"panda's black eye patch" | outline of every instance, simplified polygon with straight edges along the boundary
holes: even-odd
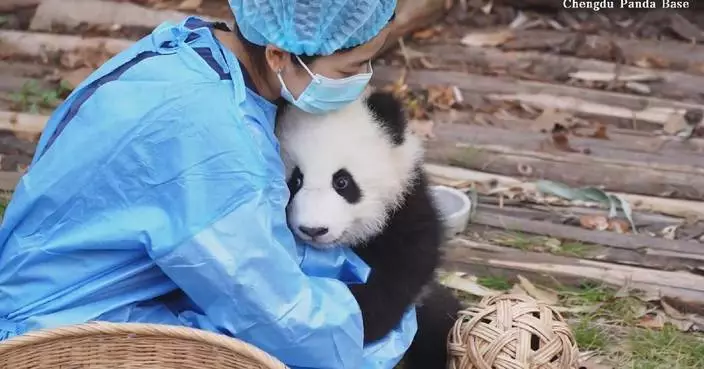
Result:
[[[334,190],[348,202],[351,203],[356,203],[360,201],[362,196],[361,191],[358,186],[351,174],[345,169],[341,169],[332,175],[332,182],[331,184]]]
[[[289,190],[291,199],[298,192],[303,185],[303,175],[299,167],[295,167],[287,183]]]

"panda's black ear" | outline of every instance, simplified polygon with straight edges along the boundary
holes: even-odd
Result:
[[[404,143],[405,139],[404,133],[406,129],[407,123],[404,110],[401,101],[394,96],[393,94],[381,91],[375,91],[366,98],[366,103],[369,109],[374,115],[377,121],[389,136],[393,144],[398,146]]]

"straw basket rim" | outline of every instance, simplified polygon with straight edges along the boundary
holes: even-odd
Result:
[[[159,337],[167,337],[197,343],[202,343],[238,353],[271,369],[290,369],[280,361],[256,346],[236,338],[200,329],[182,326],[151,323],[121,323],[97,321],[42,329],[15,336],[0,342],[0,357],[6,353],[13,350],[60,339],[75,338],[97,335],[129,335]]]

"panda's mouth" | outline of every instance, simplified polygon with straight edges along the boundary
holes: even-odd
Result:
[[[307,235],[298,232],[294,232],[296,237],[308,244],[314,248],[323,250],[326,249],[330,249],[342,246],[340,241],[344,239],[344,233],[339,236],[334,238],[330,238],[325,236],[317,237],[311,237]]]

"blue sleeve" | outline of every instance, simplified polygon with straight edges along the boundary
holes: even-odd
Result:
[[[285,235],[277,234],[275,225],[269,222],[277,210],[262,202],[263,194],[253,191],[240,193],[237,206],[213,224],[162,255],[155,255],[155,260],[161,268],[202,310],[208,319],[203,325],[212,324],[217,330],[252,343],[292,366],[310,368],[359,368],[362,354],[362,324],[359,309],[345,284],[337,280],[319,277],[308,277],[302,273],[296,261],[288,251],[294,246]]]
[[[151,221],[145,225],[148,252],[159,267],[203,312],[214,329],[247,341],[272,354],[290,366],[306,368],[360,368],[363,357],[363,327],[359,307],[345,283],[333,278],[306,276],[299,265],[295,241],[286,223],[285,210],[288,194],[277,150],[257,126],[257,121],[234,121],[225,104],[217,105],[218,99],[210,89],[201,89],[183,109],[170,108],[168,116],[149,124],[130,145],[124,159],[132,165],[126,172],[147,186],[139,201],[144,203],[142,214],[149,213]],[[223,106],[220,112],[212,106]]]

